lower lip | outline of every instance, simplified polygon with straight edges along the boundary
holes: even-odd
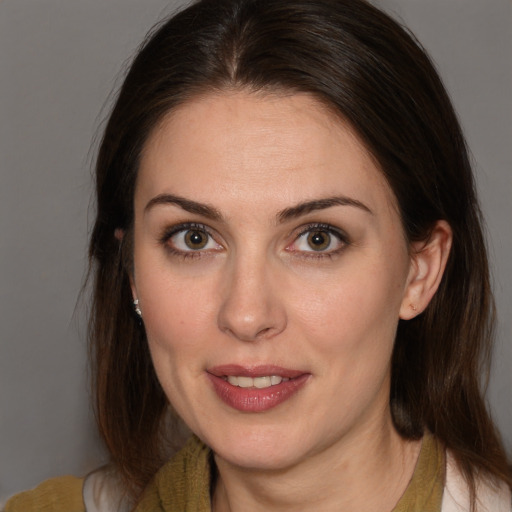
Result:
[[[252,388],[243,388],[232,385],[221,377],[207,373],[210,380],[216,393],[223,402],[235,409],[242,412],[263,412],[271,409],[281,404],[293,396],[305,384],[309,377],[309,374],[305,374],[273,386],[264,389]]]

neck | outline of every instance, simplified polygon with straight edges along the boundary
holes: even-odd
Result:
[[[214,512],[269,511],[284,512],[300,510],[304,512],[312,511],[341,512],[357,510],[361,512],[382,511],[391,511],[404,492],[412,476],[422,442],[403,440],[395,430],[390,417],[382,425],[372,426],[354,436],[347,436],[328,448],[301,461],[291,467],[275,470],[257,470],[237,467],[215,455],[218,472],[218,478],[213,499]]]

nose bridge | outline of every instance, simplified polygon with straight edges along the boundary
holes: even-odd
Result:
[[[239,251],[230,259],[225,276],[221,303],[218,315],[218,323],[221,330],[243,341],[254,341],[260,339],[273,337],[284,329],[286,325],[286,311],[278,293],[277,270],[270,257],[260,248],[252,247]]]

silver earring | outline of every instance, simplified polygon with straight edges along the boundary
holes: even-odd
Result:
[[[142,318],[142,314],[141,310],[139,306],[139,301],[138,299],[134,299],[133,302],[134,309],[136,314],[141,318]]]

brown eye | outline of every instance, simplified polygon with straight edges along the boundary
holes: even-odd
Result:
[[[287,246],[286,250],[306,257],[309,255],[318,258],[326,257],[330,258],[339,253],[350,244],[348,236],[338,228],[328,225],[320,224],[304,227],[302,232],[295,239],[291,245]]]
[[[324,231],[311,231],[307,237],[307,242],[310,248],[314,251],[322,251],[326,249],[330,246],[331,242],[331,236],[328,232]]]
[[[203,231],[195,229],[193,230],[189,230],[185,233],[184,238],[184,242],[189,249],[194,250],[199,250],[205,248],[208,242],[209,235]]]
[[[179,255],[190,257],[199,257],[216,252],[222,251],[223,246],[218,244],[206,226],[187,223],[173,227],[161,237],[161,242],[174,256]]]

